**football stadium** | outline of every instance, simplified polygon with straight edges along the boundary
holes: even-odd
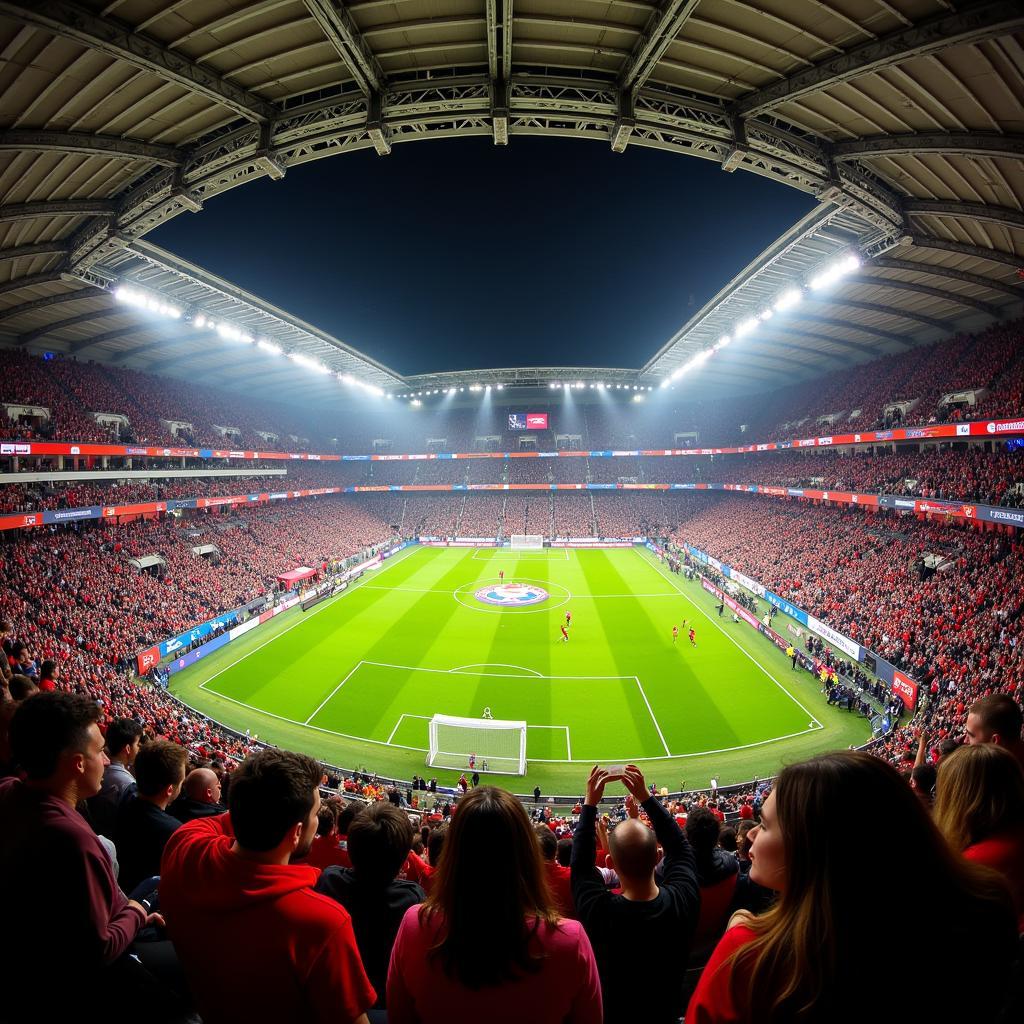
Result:
[[[33,0],[0,4],[0,880],[7,938],[0,1021],[106,1020],[125,1010],[153,1022],[709,1024],[1024,1020],[1024,7],[1012,0]]]

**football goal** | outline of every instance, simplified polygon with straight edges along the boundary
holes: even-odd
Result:
[[[510,535],[511,549],[516,550],[534,550],[543,549],[544,538],[543,535]]]
[[[468,771],[524,775],[526,770],[526,722],[468,718],[437,714],[429,721],[429,751],[427,761],[428,766]]]

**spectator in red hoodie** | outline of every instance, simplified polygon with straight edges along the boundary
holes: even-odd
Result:
[[[537,834],[549,888],[557,911],[563,918],[575,919],[575,915],[571,883],[571,872],[569,867],[561,865],[557,859],[559,840],[547,825],[536,825],[534,830]]]
[[[56,681],[58,677],[59,671],[57,664],[51,660],[42,661],[40,668],[39,677],[37,684],[38,688],[41,692],[52,692],[57,688]]]
[[[205,1024],[244,1024],[267,1019],[275,1024],[366,1023],[366,1011],[377,999],[360,960],[349,914],[338,903],[313,891],[320,870],[294,861],[308,854],[317,828],[322,767],[308,756],[269,748],[247,758],[232,776],[227,815],[197,819],[178,828],[165,847],[161,876],[161,904],[169,921],[169,931]]]

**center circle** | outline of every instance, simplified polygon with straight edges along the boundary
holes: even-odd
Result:
[[[513,582],[487,586],[477,589],[474,594],[476,600],[488,605],[506,608],[526,607],[538,604],[548,600],[550,596],[549,592],[543,588],[534,584],[518,583]]]

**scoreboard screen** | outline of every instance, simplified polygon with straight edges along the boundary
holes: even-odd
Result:
[[[512,431],[521,430],[544,430],[548,429],[548,414],[534,413],[508,413],[508,429]]]

